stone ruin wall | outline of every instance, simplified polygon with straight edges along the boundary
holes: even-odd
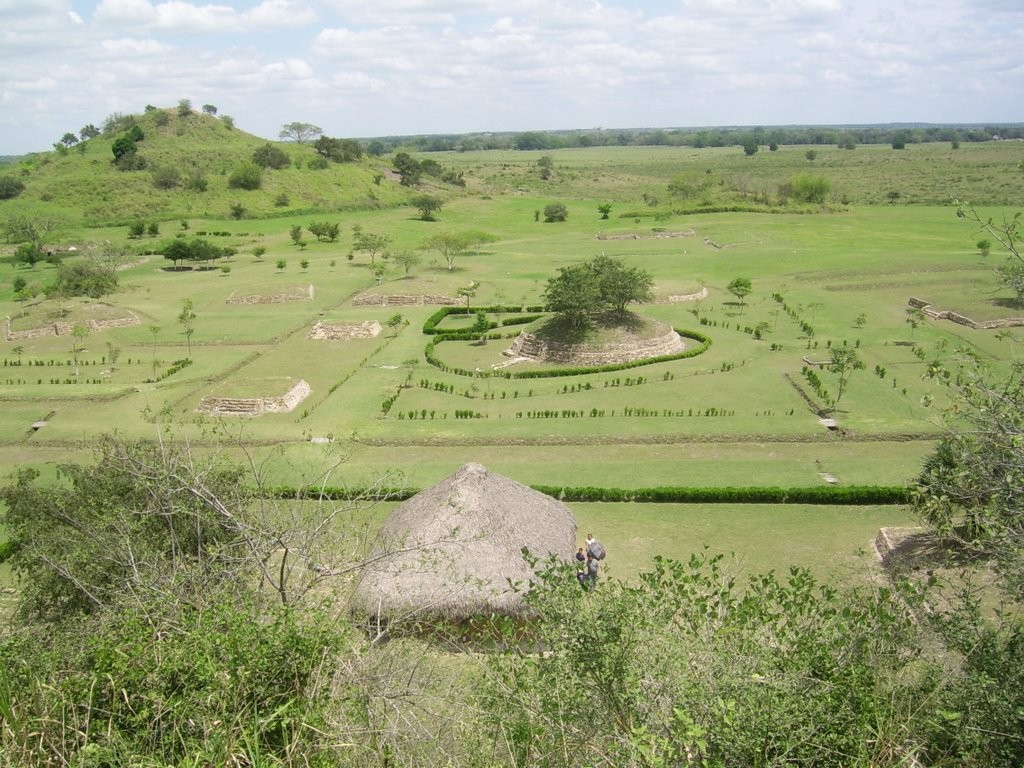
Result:
[[[909,305],[921,310],[924,314],[933,319],[944,319],[974,329],[986,330],[1024,326],[1024,317],[1013,317],[981,322],[950,310],[935,310],[929,302],[912,297],[908,301]]]
[[[373,338],[378,336],[383,329],[378,321],[366,321],[359,324],[340,324],[336,325],[318,322],[312,327],[306,338],[314,340],[346,340],[360,338]]]
[[[196,409],[197,412],[218,415],[234,415],[259,416],[268,413],[287,413],[293,411],[311,392],[310,386],[304,380],[300,380],[285,395],[276,397],[248,398],[228,398],[212,396],[207,396],[202,399]]]
[[[225,304],[247,304],[251,305],[283,303],[293,301],[312,301],[315,297],[315,291],[314,287],[311,283],[304,293],[284,293],[268,295],[231,296],[225,300]]]
[[[437,305],[444,306],[453,306],[461,304],[465,301],[460,298],[441,295],[397,295],[375,294],[365,294],[353,298],[353,306],[372,306],[391,307]]]
[[[672,329],[661,336],[644,341],[634,341],[603,345],[599,347],[589,348],[573,344],[558,344],[542,341],[532,334],[524,331],[514,340],[512,346],[503,352],[505,356],[516,358],[524,358],[575,366],[590,367],[604,365],[628,363],[636,360],[666,355],[673,355],[684,351],[685,346],[680,336]]]
[[[6,341],[13,341],[54,336],[67,336],[71,334],[76,323],[64,322],[56,322],[46,326],[22,331],[11,331],[11,319],[8,315],[6,319],[5,335]],[[83,323],[90,331],[99,331],[112,328],[126,327],[140,324],[139,318],[133,314],[129,317],[100,320],[90,320]]]

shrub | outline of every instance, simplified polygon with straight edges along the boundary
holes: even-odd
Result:
[[[25,187],[24,183],[20,180],[10,176],[0,176],[0,199],[10,199],[18,196],[23,192]]]
[[[260,188],[262,184],[262,169],[254,163],[249,162],[236,167],[229,177],[228,186],[233,189],[256,190]]]
[[[172,189],[178,186],[181,181],[181,174],[177,167],[169,165],[155,167],[152,172],[154,186],[159,189]]]
[[[552,203],[545,206],[544,211],[544,221],[549,223],[554,222],[565,222],[568,216],[568,211],[566,206],[561,203]]]
[[[291,160],[288,154],[281,149],[269,143],[266,143],[254,151],[252,159],[254,164],[264,168],[279,169],[287,167],[291,164]]]

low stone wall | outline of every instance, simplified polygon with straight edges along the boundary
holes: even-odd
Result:
[[[285,395],[277,397],[247,398],[228,398],[212,396],[207,396],[202,399],[196,409],[197,412],[219,415],[234,415],[259,416],[265,413],[284,413],[293,411],[311,392],[310,386],[304,380],[300,380]]]
[[[589,367],[627,363],[640,359],[675,354],[684,351],[685,346],[680,336],[670,328],[665,334],[649,339],[607,344],[597,347],[572,344],[556,344],[541,340],[534,335],[524,331],[517,336],[510,348],[502,354],[512,358],[537,360],[575,366]]]
[[[464,300],[460,298],[441,295],[397,295],[375,294],[365,294],[353,298],[353,306],[374,306],[391,307],[432,305],[453,306],[461,304]]]
[[[683,231],[663,232],[656,232],[648,234],[630,233],[632,234],[610,234],[600,233],[595,237],[601,241],[624,240],[637,240],[688,237],[693,237],[697,233],[692,229]]]
[[[70,336],[76,323],[66,322],[56,322],[46,326],[22,331],[11,331],[11,319],[8,315],[6,319],[5,335],[6,341],[13,341],[54,336]],[[82,323],[91,331],[100,331],[112,328],[133,326],[140,323],[139,318],[132,313],[129,317],[117,318],[105,320],[90,320]]]
[[[268,295],[230,296],[224,301],[228,304],[251,304],[249,305],[283,303],[293,301],[312,301],[315,297],[315,291],[314,287],[311,283],[305,291],[297,291],[290,293],[284,293]]]
[[[709,291],[705,285],[698,293],[679,295],[672,295],[668,296],[668,302],[671,303],[698,301],[708,297]]]
[[[944,319],[974,329],[997,329],[1024,326],[1024,317],[1003,318],[990,321],[976,321],[966,316],[951,310],[934,310],[929,302],[912,297],[908,301],[909,305],[921,310],[925,315],[933,319]]]
[[[344,324],[334,325],[321,322],[316,323],[307,335],[307,339],[320,340],[347,340],[359,338],[374,338],[381,333],[382,327],[378,321],[366,321],[359,324]]]

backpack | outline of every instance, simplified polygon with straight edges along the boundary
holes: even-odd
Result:
[[[606,556],[606,551],[604,547],[600,542],[595,540],[589,545],[588,552],[591,557],[598,560],[604,560]]]

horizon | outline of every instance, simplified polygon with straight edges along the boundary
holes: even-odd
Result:
[[[1,4],[0,151],[13,156],[49,150],[65,133],[100,124],[112,113],[138,113],[148,104],[211,104],[247,132],[273,141],[285,123],[308,122],[337,137],[390,137],[587,130],[612,125],[721,127],[1017,124],[1024,79],[1018,52],[1024,48],[1024,10],[1013,0],[946,0],[923,7],[910,0],[899,2],[832,0],[561,0],[553,4],[534,0],[381,0],[368,8],[351,0],[226,0],[218,3],[138,0],[42,0],[32,4]]]

